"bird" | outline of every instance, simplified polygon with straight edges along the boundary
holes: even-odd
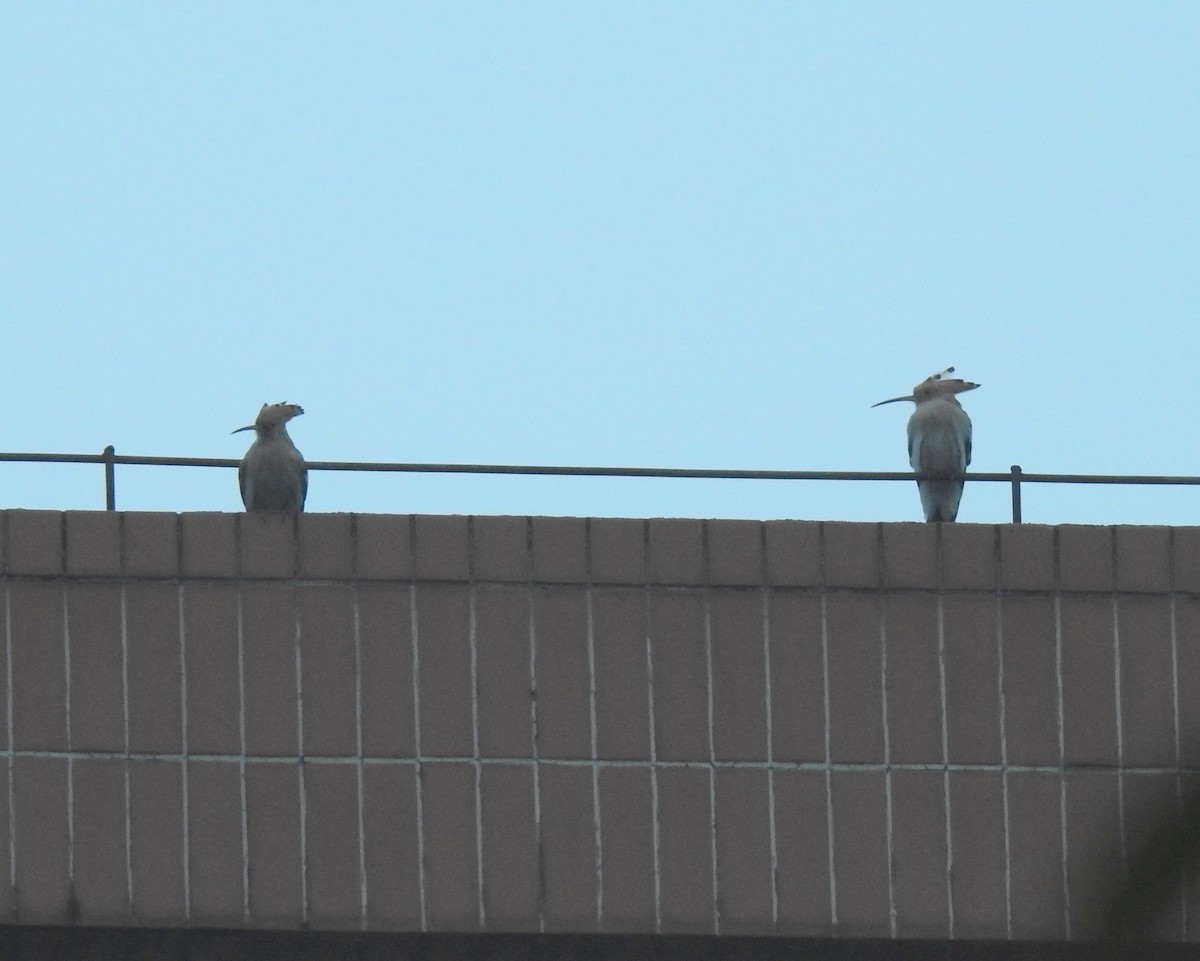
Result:
[[[926,522],[952,522],[956,520],[964,485],[963,474],[972,459],[972,423],[954,395],[978,388],[979,384],[959,379],[946,379],[956,368],[950,367],[932,375],[914,388],[912,394],[879,402],[875,407],[894,402],[910,401],[917,405],[907,427],[910,464],[916,475]]]
[[[232,433],[254,429],[256,438],[240,463],[238,477],[242,499],[247,511],[275,511],[295,513],[303,512],[307,489],[307,468],[303,457],[290,438],[285,425],[289,420],[304,413],[302,406],[285,402],[276,404],[263,404],[253,425],[236,429]]]

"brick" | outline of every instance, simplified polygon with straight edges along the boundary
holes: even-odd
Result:
[[[764,526],[762,522],[741,520],[710,520],[705,522],[707,531],[709,566],[708,582],[717,585],[759,585],[765,582]]]
[[[713,861],[713,815],[710,802],[712,789],[710,771],[702,768],[658,768],[661,933],[717,934],[716,925]]]
[[[592,753],[590,677],[586,596],[578,590],[545,588],[533,594],[537,715],[538,722],[537,735],[539,756],[558,758],[590,757]]]
[[[1059,581],[1061,589],[1067,591],[1111,591],[1113,586],[1113,527],[1064,525],[1058,528],[1059,546]]]
[[[182,764],[177,761],[129,760],[130,846],[130,871],[132,879],[131,919],[146,925],[171,925],[185,917],[184,852],[185,838],[183,814]]]
[[[831,760],[843,763],[881,763],[886,759],[883,732],[881,606],[880,597],[861,594],[829,594],[826,601]]]
[[[1011,596],[1000,599],[1004,688],[1006,758],[1009,765],[1056,765],[1059,759],[1059,704],[1054,603],[1052,598]]]
[[[358,767],[351,765],[329,765],[313,764],[304,768],[307,898],[309,922],[317,929],[357,929],[363,919],[363,874],[360,860]]]
[[[834,876],[836,884],[839,931],[859,937],[888,937],[890,922],[886,809],[884,775],[878,772],[834,771],[832,775],[833,842]]]
[[[717,885],[721,934],[729,935],[758,935],[773,928],[774,892],[770,822],[770,801],[768,777],[765,769],[743,768],[724,768],[715,770],[715,802]]]
[[[353,515],[346,513],[328,514],[302,513],[297,516],[298,558],[298,576],[309,578],[344,579],[355,576],[355,553]]]
[[[953,935],[958,938],[993,937],[1007,928],[1006,859],[1006,830],[1002,779],[998,772],[952,771],[949,775],[949,807],[953,864],[951,886],[954,909]]]
[[[473,932],[481,929],[479,869],[477,855],[475,771],[473,765],[462,763],[423,764],[420,773],[424,819],[424,852],[427,931]]]
[[[1000,525],[1000,585],[1003,589],[1016,590],[1051,590],[1054,586],[1054,528],[1049,526],[1020,524],[1022,525]]]
[[[1073,940],[1096,940],[1107,932],[1108,917],[1107,912],[1113,879],[1121,877],[1123,869],[1120,839],[1120,804],[1118,792],[1118,772],[1070,771],[1066,775],[1066,831],[1070,926]]]
[[[759,591],[715,591],[710,596],[712,672],[713,736],[714,755],[719,760],[767,760],[769,756],[767,721],[767,692],[764,635],[764,597]]]
[[[645,767],[606,767],[599,770],[599,786],[603,890],[601,927],[605,932],[650,933],[655,930],[656,905],[655,896],[655,853],[653,827],[654,812],[650,770]]]
[[[17,892],[14,887],[13,880],[15,849],[15,839],[13,835],[14,824],[7,818],[0,818],[0,917],[6,924],[17,920]],[[0,758],[0,784],[9,786],[14,784],[11,774],[12,758]],[[11,805],[14,796],[10,786],[6,794]]]
[[[891,763],[921,763],[942,758],[942,706],[940,678],[937,609],[936,599],[929,595],[885,595],[882,602],[885,630],[887,702]]]
[[[996,598],[987,596],[951,595],[943,598],[943,649],[949,762],[996,764],[1001,762],[1001,746],[998,651],[996,637]]]
[[[585,583],[589,580],[588,527],[592,522],[585,518],[567,517],[535,517],[531,519],[532,547],[532,578],[537,582],[566,583]]]
[[[179,538],[180,518],[178,514],[161,512],[125,512],[121,514],[122,536],[123,570],[126,576],[139,577],[177,577],[179,573],[180,557],[180,545]]]
[[[243,685],[244,689],[245,745],[249,754],[292,756],[299,752],[300,718],[298,713],[296,664],[298,640],[297,635],[296,592],[290,583],[245,584],[242,589],[241,605]]]
[[[66,570],[68,574],[79,576],[115,576],[121,573],[120,543],[120,515],[115,512],[99,511],[68,511],[63,514],[66,534]]]
[[[1200,593],[1200,527],[1176,527],[1171,529],[1173,573],[1173,589],[1177,591],[1186,591],[1192,593]]]
[[[1122,591],[1165,592],[1171,590],[1171,528],[1163,526],[1149,526],[1145,527],[1121,526],[1115,528],[1116,548],[1116,569],[1117,589]]]
[[[1064,753],[1064,760],[1071,764],[1117,764],[1117,718],[1114,643],[1114,613],[1112,604],[1097,598],[1063,597],[1060,602],[1060,620]]]
[[[0,617],[7,621],[0,630],[0,671],[6,679],[10,676],[11,631],[9,595],[9,585],[0,586]],[[0,748],[13,749],[13,743],[10,719],[13,707],[13,692],[7,682],[0,685]],[[0,924],[4,916],[4,882],[2,872],[0,875]],[[0,873],[3,871],[4,849],[0,848]],[[2,844],[4,827],[0,824],[0,844]]]
[[[366,756],[413,757],[416,753],[413,669],[411,593],[408,585],[361,584],[356,591],[361,665],[361,707],[363,751]]]
[[[61,574],[64,570],[65,559],[64,540],[64,515],[54,511],[11,510],[7,512],[8,528],[7,532],[8,570],[14,574],[45,575]]]
[[[832,918],[827,780],[830,774],[821,771],[785,769],[774,772],[779,918],[778,933],[817,937],[833,936],[834,928]]]
[[[1008,776],[1008,820],[1010,835],[1010,848],[1012,936],[1020,940],[1060,941],[1065,938],[1064,866],[1062,846],[1061,779],[1059,775],[1039,772],[1011,772]]]
[[[648,579],[646,557],[647,522],[642,520],[607,518],[592,518],[589,523],[589,542],[591,577],[593,582],[599,584],[644,584]]]
[[[298,572],[298,545],[297,538],[298,516],[275,511],[257,511],[238,515],[238,528],[241,577],[248,578],[286,579],[296,576]]]
[[[772,758],[776,761],[822,761],[826,758],[825,683],[823,634],[823,595],[803,593],[773,592],[769,597],[768,613],[770,637],[771,713]]]
[[[360,579],[389,580],[411,579],[414,575],[414,564],[412,538],[412,518],[408,515],[356,514],[354,523],[356,556],[355,561],[356,574]]]
[[[415,577],[420,580],[443,581],[447,580],[466,581],[470,578],[469,559],[468,517],[459,515],[443,516],[419,515],[413,518],[415,529]]]
[[[999,565],[999,541],[996,527],[991,525],[957,524],[944,524],[939,527],[941,542],[941,583],[944,588],[952,590],[964,589],[993,590],[997,586]]]
[[[229,762],[206,762],[187,764],[188,871],[191,912],[189,922],[205,926],[241,926],[245,919],[245,868],[243,860],[243,797],[238,764]],[[251,910],[258,911],[258,902],[251,902]]]
[[[73,857],[74,894],[78,921],[85,924],[109,924],[128,922],[130,900],[126,859],[127,842],[126,829],[125,764],[116,762],[83,758],[74,762],[72,769],[74,804]]]
[[[181,556],[181,573],[186,577],[234,577],[237,572],[237,514],[190,512],[180,515],[182,551]]]
[[[597,853],[595,847],[595,816],[593,798],[592,770],[582,767],[544,765],[540,772],[541,849],[544,877],[544,915],[546,931],[577,932],[595,931],[598,927],[597,906]]]
[[[18,916],[24,923],[62,924],[68,917],[70,896],[68,800],[68,762],[64,759],[17,756],[12,761],[12,802],[16,825],[14,853]]]
[[[184,707],[189,751],[201,753],[240,753],[242,749],[238,632],[238,587],[234,584],[187,583],[183,589],[183,637],[187,682],[187,699]]]
[[[1187,940],[1194,943],[1200,936],[1200,873],[1193,864],[1184,869],[1182,897],[1186,908],[1185,933]],[[1195,824],[1200,814],[1200,778],[1193,774],[1182,774],[1180,778],[1180,793],[1181,815],[1186,822]]]
[[[539,853],[534,801],[534,770],[526,765],[491,764],[480,768],[480,781],[483,852],[483,893],[487,930],[491,932],[537,930],[539,921]]]
[[[650,638],[654,705],[655,739],[658,760],[704,760],[710,757],[708,698],[708,669],[705,630],[704,598],[698,595],[661,592],[651,592],[649,600],[648,634]]]
[[[470,519],[472,538],[472,577],[477,580],[527,583],[530,574],[529,537],[529,519],[523,516],[477,516]]]
[[[883,586],[894,588],[920,588],[933,589],[938,586],[938,535],[941,525],[924,523],[890,523],[880,525],[883,542]]]
[[[647,581],[652,584],[682,584],[697,585],[705,583],[706,574],[705,563],[704,526],[701,520],[656,518],[648,521],[648,542]]]
[[[416,597],[418,656],[416,668],[420,690],[420,748],[424,756],[470,757],[475,749],[473,700],[475,696],[471,669],[470,598],[462,588],[424,587],[417,588]]]
[[[1134,766],[1170,766],[1175,764],[1176,755],[1175,708],[1175,668],[1172,638],[1172,615],[1170,597],[1134,596],[1120,597],[1117,608],[1123,763]]]
[[[308,923],[304,907],[306,880],[301,852],[301,840],[304,830],[300,810],[301,779],[304,769],[290,764],[248,763],[245,770],[247,848],[249,860],[249,884],[250,922],[256,926],[297,928]]]
[[[125,630],[127,649],[129,747],[132,752],[173,753],[181,751],[183,726],[181,673],[182,661],[180,614],[180,587],[169,583],[132,583],[125,585]]]
[[[296,596],[299,619],[303,705],[303,742],[305,755],[353,756],[358,753],[359,641],[355,631],[354,593],[349,587],[312,585],[298,590]]]
[[[1178,778],[1174,772],[1166,771],[1126,777],[1122,786],[1122,808],[1128,869],[1127,884],[1143,907],[1136,933],[1141,941],[1174,942],[1186,938],[1185,918],[1181,898],[1184,865],[1164,860],[1165,851],[1175,852],[1185,838],[1194,837],[1195,821],[1181,818]]]
[[[880,583],[880,525],[874,524],[839,522],[827,522],[822,525],[824,573],[824,584],[830,587],[878,587]]]
[[[64,589],[56,583],[17,582],[9,585],[9,608],[11,645],[12,739],[16,750],[66,750],[69,744],[67,726],[67,674],[64,638]]]
[[[124,751],[126,738],[122,638],[121,590],[105,584],[72,583],[66,590],[69,639],[70,693],[70,742],[74,750]]]
[[[533,749],[533,713],[530,700],[534,690],[530,662],[530,624],[532,601],[528,589],[523,587],[502,587],[478,590],[475,599],[476,679],[478,692],[479,746],[481,755],[487,757],[531,757]]]
[[[944,772],[935,770],[892,770],[891,777],[893,856],[893,887],[895,896],[896,932],[899,937],[945,940],[950,934]]]
[[[1177,660],[1178,703],[1179,707],[1179,731],[1187,734],[1180,738],[1180,765],[1189,769],[1200,767],[1200,741],[1190,733],[1200,730],[1200,645],[1189,643],[1187,639],[1200,637],[1200,597],[1177,597],[1174,601],[1176,626],[1175,653]]]
[[[424,928],[421,907],[421,878],[416,766],[407,765],[365,765],[364,772],[363,823],[368,926],[373,929],[415,931]]]
[[[821,525],[817,522],[779,520],[765,522],[765,558],[767,583],[776,586],[799,586],[812,587],[822,584]]]
[[[595,686],[597,753],[600,758],[630,760],[650,758],[650,739],[649,684],[647,670],[646,596],[641,590],[597,589],[592,593],[593,647],[595,670]]]

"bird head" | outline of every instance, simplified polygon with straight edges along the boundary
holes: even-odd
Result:
[[[889,399],[872,405],[876,407],[893,402],[908,401],[918,404],[939,397],[945,397],[953,399],[953,395],[978,388],[979,384],[959,379],[951,379],[946,376],[955,372],[955,367],[950,367],[940,372],[935,373],[913,388],[913,394]]]
[[[254,424],[234,430],[232,433],[258,429],[268,429],[281,426],[296,416],[302,415],[305,411],[299,405],[282,402],[275,404],[263,404]]]

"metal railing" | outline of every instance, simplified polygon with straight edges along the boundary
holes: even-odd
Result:
[[[375,472],[440,473],[704,479],[855,481],[915,481],[913,472],[803,471],[619,467],[588,467],[529,465],[443,464],[308,461],[308,470]],[[110,444],[101,454],[0,453],[0,462],[100,464],[104,466],[106,510],[116,510],[116,465],[237,468],[241,459],[118,455]],[[1200,486],[1200,476],[1062,474],[1025,473],[1019,465],[1013,465],[1009,472],[995,473],[977,472],[964,474],[964,479],[971,482],[1003,482],[1011,485],[1013,523],[1022,523],[1021,495],[1023,483]]]

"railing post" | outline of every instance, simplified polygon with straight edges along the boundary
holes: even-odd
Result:
[[[1019,465],[1011,465],[1012,505],[1013,523],[1018,524],[1022,523],[1021,485],[1021,478],[1022,470]]]
[[[105,448],[104,453],[106,496],[106,511],[115,511],[115,447],[110,445]]]

